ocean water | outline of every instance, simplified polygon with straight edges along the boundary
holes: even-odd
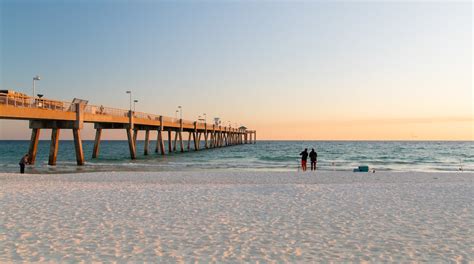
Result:
[[[156,141],[150,143],[150,156],[143,155],[144,141],[137,141],[137,160],[130,160],[127,141],[101,141],[99,158],[91,159],[93,145],[93,141],[83,141],[83,145],[86,162],[86,166],[76,166],[73,141],[60,141],[56,166],[47,166],[50,141],[39,141],[36,165],[27,167],[27,173],[50,173],[108,171],[165,171],[188,170],[220,170],[291,171],[297,171],[299,164],[299,153],[305,148],[315,148],[318,153],[318,170],[328,170],[349,171],[360,165],[368,165],[371,169],[389,171],[468,171],[474,171],[474,142],[470,141],[445,142],[431,141],[315,141],[260,141],[256,144],[246,145],[239,145],[206,150],[194,151],[191,143],[191,151],[182,153],[178,152],[163,156],[154,152]],[[5,141],[0,141],[0,172],[18,172],[18,162],[28,149],[29,141]]]

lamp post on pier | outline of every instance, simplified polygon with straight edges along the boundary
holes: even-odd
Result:
[[[184,118],[183,117],[182,112],[182,106],[178,106],[178,107],[180,114],[180,119]]]
[[[37,75],[33,77],[33,92],[32,97],[35,98],[36,96],[36,92],[35,83],[36,81],[40,81],[41,79],[42,78],[38,75]]]
[[[135,112],[136,108],[136,103],[139,101],[137,100],[132,101],[134,102],[133,107],[133,112]]]
[[[128,90],[130,91],[126,91],[127,94],[129,94],[129,110],[132,111],[132,91]]]

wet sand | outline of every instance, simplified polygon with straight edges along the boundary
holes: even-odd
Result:
[[[467,262],[474,261],[474,216],[473,211],[474,173],[404,173],[386,172],[368,173],[334,172],[303,173],[289,172],[202,172],[117,172],[77,174],[34,175],[0,174],[0,262],[72,261],[193,262],[255,262],[282,261],[292,262],[361,261],[384,262],[388,261],[403,262],[413,261],[444,262],[448,261]]]

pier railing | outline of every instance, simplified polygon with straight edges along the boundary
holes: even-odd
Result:
[[[100,115],[106,115],[122,117],[127,117],[128,115],[128,111],[126,110],[115,108],[94,105],[86,105],[84,109],[85,114],[86,113]]]
[[[0,104],[8,105],[16,107],[35,108],[42,109],[46,109],[58,111],[74,111],[72,102],[67,102],[55,100],[40,98],[34,98],[27,96],[16,94],[0,93]]]
[[[76,105],[70,102],[54,100],[42,98],[35,98],[21,94],[9,93],[0,93],[0,104],[2,104],[17,107],[33,108],[49,110],[69,112],[76,112]],[[128,117],[130,111],[118,108],[106,107],[102,105],[89,105],[89,104],[84,107],[84,113],[99,115],[106,115],[120,117]],[[133,116],[136,118],[158,121],[160,120],[160,115],[141,112],[133,112]],[[163,121],[168,123],[179,124],[181,119],[163,116]],[[187,120],[183,120],[183,125],[192,126],[195,121]],[[213,127],[209,123],[207,127]]]

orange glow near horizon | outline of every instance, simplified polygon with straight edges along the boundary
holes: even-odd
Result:
[[[276,140],[474,140],[474,118],[430,118],[408,119],[389,119],[359,120],[342,120],[307,122],[260,124],[256,124],[257,135],[259,139]]]
[[[474,117],[447,117],[445,118],[368,119],[364,120],[325,120],[306,122],[273,122],[275,123],[255,122],[249,123],[249,128],[257,130],[257,139],[260,140],[421,140],[474,141]],[[27,121],[10,121],[2,120],[0,123],[0,138],[4,140],[27,140],[30,136],[30,132]],[[108,140],[124,140],[127,138],[123,130],[104,130],[103,139]],[[94,130],[92,124],[86,124],[83,131],[83,139],[91,141],[94,137]],[[61,139],[72,139],[72,136],[66,128],[61,134]],[[41,140],[47,140],[50,138],[50,130],[46,129],[41,134]],[[139,139],[143,139],[144,133],[139,133]],[[10,129],[13,127],[17,129]]]

